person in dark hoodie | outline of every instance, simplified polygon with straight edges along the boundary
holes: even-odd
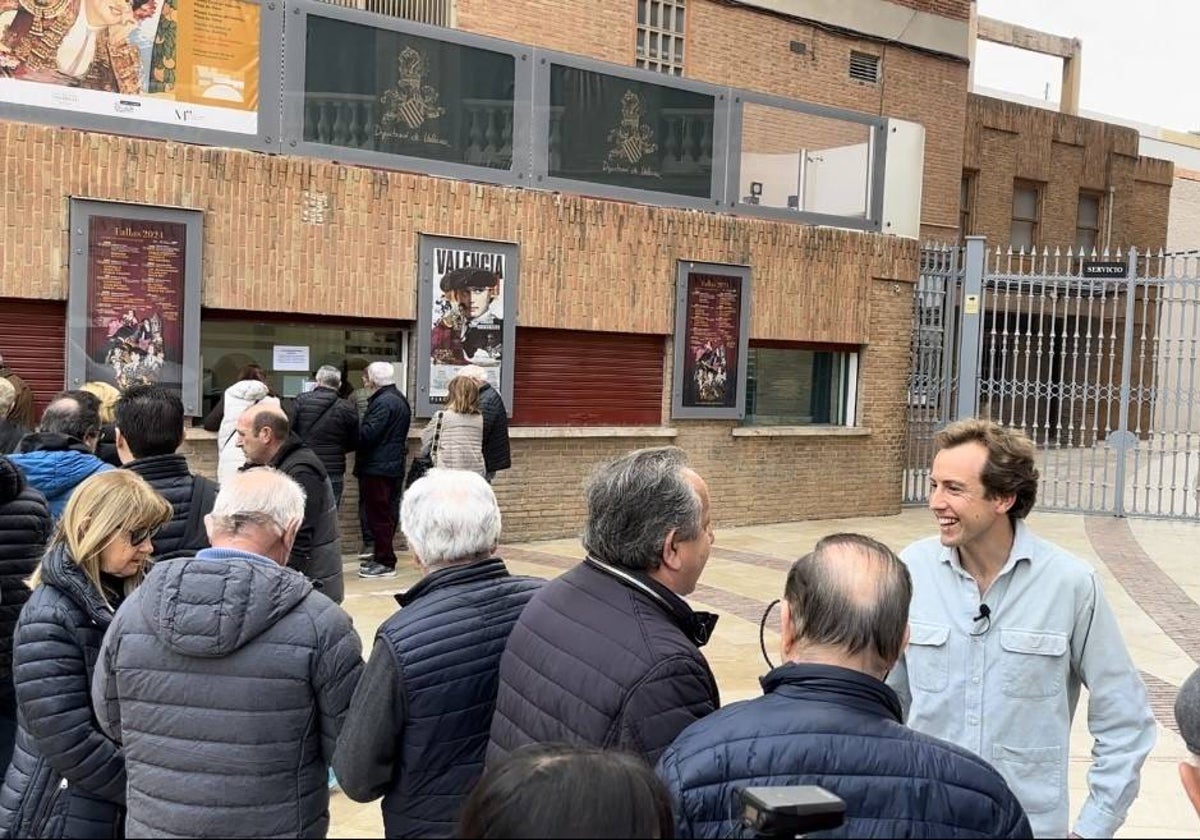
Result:
[[[20,471],[6,457],[0,456],[0,767],[7,767],[11,758],[16,731],[16,704],[12,678],[12,643],[15,626],[20,612],[30,595],[26,580],[36,569],[53,529],[53,520],[43,497],[27,483]]]
[[[115,408],[116,444],[124,468],[140,475],[172,505],[173,518],[163,527],[155,541],[156,559],[161,560],[191,554],[209,545],[203,519],[212,509],[219,488],[213,480],[190,473],[186,457],[176,452],[184,439],[185,416],[183,403],[175,392],[157,385],[133,385],[122,395]]]
[[[98,402],[94,396],[85,392],[66,391],[58,395],[45,409],[37,431],[24,437],[11,459],[22,471],[31,485],[45,496],[51,512],[56,520],[60,517],[72,493],[84,480],[97,473],[114,469],[93,454],[99,438],[100,420],[96,406]]]
[[[303,520],[293,547],[289,565],[313,581],[322,592],[337,603],[343,601],[344,591],[337,511],[331,484],[320,460],[312,450],[290,431],[287,416],[277,406],[252,406],[239,417],[236,427],[236,445],[244,449],[246,461],[243,471],[260,466],[271,466],[286,474],[300,485],[306,496]]]
[[[139,582],[153,550],[152,536],[171,516],[170,506],[137,475],[114,469],[87,479],[73,494],[38,569],[28,583],[33,591],[22,609],[13,640],[13,674],[18,713],[18,730],[13,756],[0,791],[0,837],[73,838],[121,838],[126,781],[122,748],[98,728],[89,690],[102,640],[117,608]]]
[[[91,690],[99,726],[126,749],[128,836],[215,837],[325,837],[329,826],[328,764],[362,669],[361,645],[347,614],[286,565],[306,507],[302,488],[277,469],[263,467],[238,473],[222,487],[212,513],[206,519],[212,546],[191,557],[156,563],[141,587],[127,600],[105,639]]]

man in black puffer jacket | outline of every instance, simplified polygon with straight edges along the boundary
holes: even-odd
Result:
[[[904,726],[899,698],[882,680],[900,657],[906,642],[912,583],[907,569],[891,549],[867,537],[840,533],[821,540],[813,552],[794,563],[788,577],[781,609],[781,647],[785,663],[762,678],[764,697],[734,704],[687,728],[663,755],[657,769],[672,794],[677,838],[720,838],[740,836],[740,809],[733,807],[735,786],[821,785],[845,801],[845,825],[820,836],[866,838],[1031,838],[1033,833],[1021,806],[998,772],[972,752]]]
[[[360,568],[359,577],[371,579],[395,577],[396,557],[393,544],[397,523],[397,512],[404,482],[407,440],[411,419],[411,409],[405,397],[396,389],[394,367],[390,363],[380,361],[369,364],[364,375],[372,392],[364,415],[360,424],[358,452],[355,465],[355,475],[360,479],[360,505],[365,505],[367,525],[372,535],[373,557]]]
[[[91,689],[98,726],[123,745],[127,778],[127,837],[325,837],[329,827],[328,764],[362,669],[361,645],[347,614],[286,565],[306,506],[300,486],[275,469],[260,468],[238,473],[223,486],[208,521],[212,546],[193,557],[158,563],[120,609],[103,643]]]
[[[355,801],[369,801],[381,795],[386,837],[454,837],[462,802],[481,776],[497,689],[499,662],[508,634],[529,599],[543,584],[542,580],[511,575],[496,554],[502,520],[493,491],[477,473],[434,469],[405,492],[401,513],[404,532],[424,573],[423,580],[396,597],[402,608],[382,625],[338,743],[333,765],[343,790]]]
[[[184,440],[184,407],[178,395],[168,389],[155,385],[134,385],[127,389],[117,403],[115,409],[117,450],[124,468],[139,475],[172,506],[173,517],[154,537],[155,557],[159,560],[190,555],[209,545],[203,519],[212,509],[219,488],[213,480],[190,473],[186,457],[176,452]]]
[[[587,489],[588,516],[584,537],[587,560],[546,585],[527,605],[511,634],[500,665],[500,683],[487,758],[489,766],[524,744],[558,741],[631,751],[652,763],[681,730],[719,707],[716,681],[699,648],[709,640],[717,617],[693,611],[682,598],[694,591],[713,541],[707,485],[686,466],[682,449],[667,447],[636,451],[598,469]]]
[[[289,417],[293,431],[320,459],[326,470],[333,488],[335,503],[339,505],[343,492],[347,453],[356,449],[358,441],[358,416],[355,407],[338,395],[341,384],[341,373],[337,368],[327,365],[318,369],[315,376],[316,386],[313,390],[296,396]]]
[[[288,565],[305,575],[328,597],[336,603],[342,603],[344,590],[337,510],[330,481],[320,460],[312,450],[290,431],[288,419],[281,409],[271,406],[255,406],[243,412],[237,423],[237,445],[245,450],[246,462],[243,471],[260,466],[271,466],[289,476],[303,489],[306,498],[303,521],[298,532]]]
[[[12,676],[12,655],[13,633],[20,611],[31,594],[25,581],[37,567],[53,529],[53,520],[43,496],[28,485],[22,474],[7,458],[0,456],[0,767],[6,767],[11,758],[16,731],[16,705]]]

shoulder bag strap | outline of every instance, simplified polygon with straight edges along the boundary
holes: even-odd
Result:
[[[439,442],[444,416],[444,410],[437,413],[435,432],[431,446],[431,459],[432,463],[436,468],[438,461]]]

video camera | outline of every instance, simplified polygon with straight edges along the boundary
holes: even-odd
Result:
[[[734,793],[740,812],[742,826],[753,831],[756,838],[791,838],[840,827],[845,820],[845,801],[820,786],[805,786],[755,787],[735,787]]]

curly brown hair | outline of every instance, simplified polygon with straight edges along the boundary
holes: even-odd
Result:
[[[1008,512],[1010,519],[1015,521],[1026,517],[1036,503],[1039,475],[1036,465],[1036,448],[1032,441],[1021,431],[1003,427],[989,420],[969,419],[950,424],[934,436],[935,454],[943,450],[974,442],[983,445],[987,451],[987,460],[982,471],[981,480],[987,499],[1012,496],[1016,499]]]

